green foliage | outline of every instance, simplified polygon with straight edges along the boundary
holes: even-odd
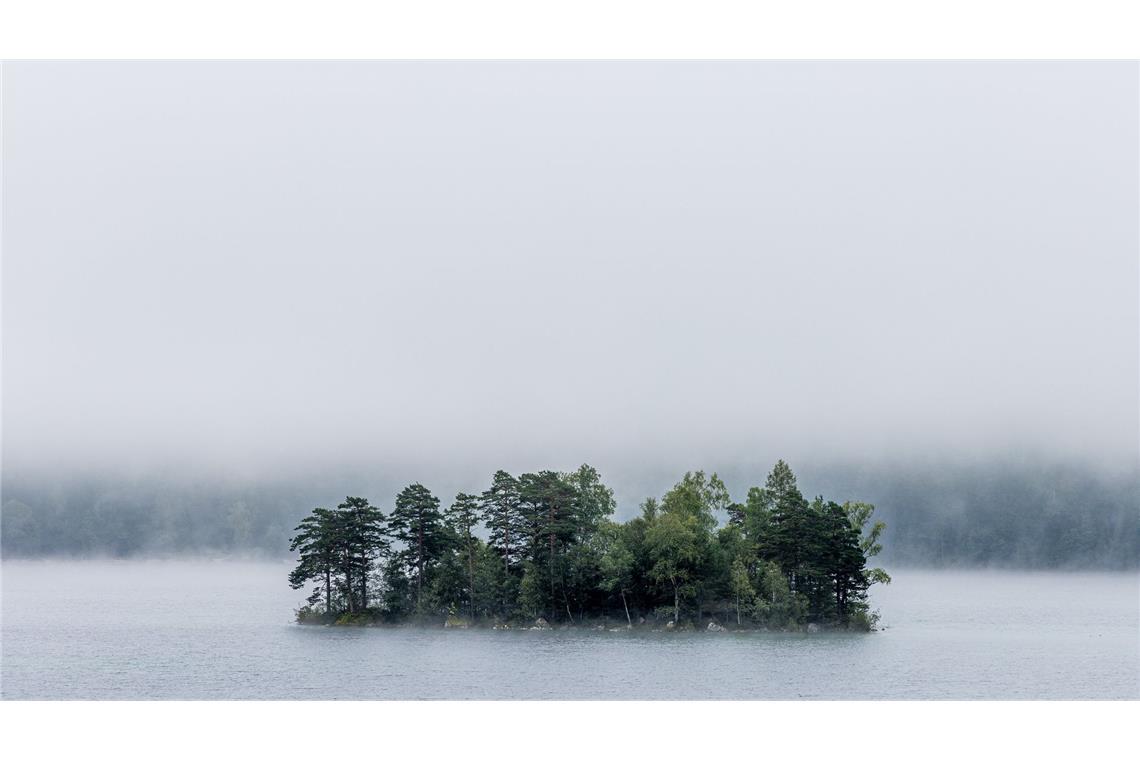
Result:
[[[574,472],[563,475],[563,480],[573,489],[574,511],[576,518],[577,541],[583,542],[596,530],[600,524],[612,515],[616,507],[612,489],[602,483],[600,475],[596,469],[587,464],[583,464]]]
[[[477,496],[460,492],[444,515],[446,528],[449,532],[460,555],[460,560],[466,572],[465,580],[457,597],[457,600],[470,616],[475,617],[476,581],[476,569],[481,541],[474,535],[480,519],[480,503]]]
[[[715,473],[707,480],[704,471],[687,472],[682,480],[666,493],[661,503],[661,507],[664,512],[691,516],[696,520],[698,529],[707,533],[714,529],[717,523],[716,511],[727,507],[730,502],[724,483]]]
[[[480,497],[460,492],[445,512],[428,488],[416,482],[401,491],[388,518],[364,499],[352,496],[332,510],[319,507],[302,520],[289,547],[299,555],[288,582],[296,589],[314,583],[297,620],[352,625],[413,618],[423,621],[526,621],[540,617],[571,622],[618,613],[632,626],[635,614],[668,616],[678,629],[691,628],[707,612],[732,615],[737,623],[792,629],[811,622],[869,630],[877,621],[866,602],[866,590],[873,583],[889,580],[881,570],[866,568],[867,559],[880,551],[883,522],[872,520],[874,506],[861,502],[806,501],[788,464],[779,461],[763,486],[751,488],[743,504],[733,502],[721,478],[690,471],[659,500],[647,498],[638,516],[625,523],[612,522],[613,496],[594,469],[585,464],[572,474],[545,470],[514,477],[500,470]],[[241,507],[234,507],[234,526],[242,526]]]
[[[860,537],[859,542],[864,557],[868,559],[880,553],[883,548],[879,539],[886,526],[883,521],[871,521],[876,506],[863,502],[848,502],[843,503],[843,508],[849,521]],[[871,584],[879,583],[888,585],[891,581],[890,576],[883,570],[879,568],[868,569],[868,577]]]
[[[388,551],[388,540],[385,532],[383,514],[362,498],[349,497],[334,509],[316,508],[311,515],[302,520],[290,545],[290,550],[299,553],[298,564],[290,574],[289,581],[292,588],[299,588],[311,581],[323,582],[323,587],[317,587],[310,598],[310,604],[315,604],[319,598],[324,601],[326,615],[337,609],[352,611],[368,608],[369,578],[374,560]]]
[[[703,556],[705,530],[699,513],[691,509],[692,504],[678,505],[671,511],[667,504],[666,511],[649,526],[645,538],[649,561],[648,577],[662,587],[671,590],[673,598],[673,621],[679,622],[681,600],[694,596],[697,590],[698,574]]]
[[[444,526],[439,499],[420,483],[415,483],[402,490],[396,497],[395,506],[388,520],[390,535],[405,547],[396,556],[401,561],[406,572],[411,575],[416,609],[421,612],[426,610],[424,603],[424,589],[430,585],[429,575],[450,545],[449,536]]]
[[[738,556],[732,563],[730,574],[730,587],[735,600],[737,624],[741,624],[744,617],[751,611],[756,594],[750,575],[743,559]]]
[[[481,499],[485,524],[488,531],[488,543],[500,555],[505,575],[510,576],[521,561],[521,550],[525,543],[525,530],[524,521],[520,506],[519,481],[506,472],[501,469],[494,474],[490,488],[483,492]]]
[[[540,616],[544,605],[547,599],[541,574],[541,570],[533,562],[526,562],[519,587],[518,602],[518,607],[525,616],[532,619]]]

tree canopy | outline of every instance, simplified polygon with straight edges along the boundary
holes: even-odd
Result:
[[[567,473],[546,470],[514,476],[497,470],[483,494],[458,493],[445,511],[427,486],[416,482],[399,491],[388,516],[365,499],[351,496],[334,508],[318,507],[298,524],[290,548],[299,555],[288,582],[296,589],[313,583],[303,620],[457,620],[463,624],[520,622],[535,618],[568,623],[615,615],[630,625],[647,618],[677,626],[710,623],[783,628],[814,624],[869,629],[875,622],[866,600],[870,584],[891,580],[883,571],[866,565],[881,549],[885,523],[874,519],[875,506],[864,502],[809,501],[800,493],[793,470],[782,460],[775,464],[764,485],[750,488],[743,502],[733,501],[723,480],[716,473],[688,472],[659,499],[647,498],[639,515],[623,524],[610,519],[615,507],[613,493],[589,464]]]

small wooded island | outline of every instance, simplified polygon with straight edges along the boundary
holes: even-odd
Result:
[[[867,568],[867,560],[879,552],[884,522],[872,520],[873,504],[804,499],[789,466],[782,460],[775,465],[763,487],[751,487],[743,504],[733,502],[721,478],[691,471],[660,500],[647,498],[638,517],[621,524],[609,519],[616,507],[612,492],[588,464],[571,473],[544,471],[514,477],[500,469],[482,495],[459,493],[450,507],[442,511],[439,499],[418,482],[401,491],[389,516],[363,498],[349,497],[335,508],[318,508],[298,526],[290,548],[300,556],[288,580],[294,589],[316,583],[306,605],[297,611],[297,622],[309,624],[372,625],[408,623],[454,627],[545,628],[553,624],[598,627],[648,625],[673,629],[874,630],[878,618],[866,603],[869,585],[891,581],[883,570]],[[728,517],[721,527],[717,514]]]

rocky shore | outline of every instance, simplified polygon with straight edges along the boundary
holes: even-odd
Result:
[[[859,629],[822,626],[815,623],[777,627],[737,624],[733,621],[719,622],[715,619],[702,620],[699,625],[694,620],[648,619],[639,616],[635,622],[628,623],[607,619],[598,619],[567,623],[552,624],[541,616],[532,621],[473,621],[457,616],[409,621],[390,621],[378,612],[371,610],[365,613],[346,613],[334,618],[321,614],[298,615],[298,623],[304,625],[431,629],[435,628],[510,631],[545,631],[566,630],[593,631],[617,633],[635,631],[725,633],[818,633],[830,631],[853,632],[866,632]]]

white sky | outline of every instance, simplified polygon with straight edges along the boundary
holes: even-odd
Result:
[[[487,468],[569,467],[583,460],[702,467],[786,456],[859,457],[924,452],[1043,454],[1134,463],[1138,446],[1140,79],[1135,63],[375,63],[371,64],[9,63],[3,66],[3,441],[5,465],[194,466],[277,468],[454,461]]]

